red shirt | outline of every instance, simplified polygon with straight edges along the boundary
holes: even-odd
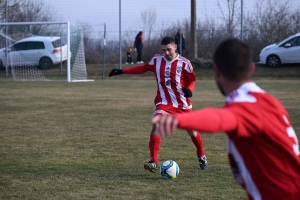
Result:
[[[249,199],[271,199],[286,199],[293,200],[300,199],[300,161],[298,141],[290,120],[288,113],[282,104],[272,96],[260,89],[255,83],[251,82],[243,85],[232,93],[227,97],[225,106],[221,109],[209,108],[197,111],[189,114],[175,115],[179,122],[179,127],[186,129],[196,130],[204,132],[218,132],[225,131],[228,136],[227,144],[229,160],[234,177],[245,189],[248,195]]]
[[[124,74],[139,74],[144,73],[151,70],[154,74],[157,82],[157,94],[154,101],[155,105],[165,105],[186,110],[193,108],[191,102],[189,98],[184,97],[183,89],[187,88],[193,91],[195,86],[194,81],[196,80],[194,72],[191,63],[185,58],[179,55],[171,61],[169,61],[162,55],[156,54],[148,63],[144,64],[145,65],[122,69]]]

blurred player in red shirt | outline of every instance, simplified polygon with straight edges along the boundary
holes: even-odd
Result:
[[[224,41],[219,45],[214,54],[214,66],[216,83],[222,94],[226,96],[226,102],[223,108],[206,108],[193,112],[182,114],[177,114],[166,116],[153,116],[152,123],[158,125],[157,133],[162,136],[170,136],[177,128],[198,130],[209,133],[226,132],[227,136],[227,144],[229,160],[233,174],[238,183],[246,190],[249,199],[260,200],[284,200],[300,200],[300,161],[298,141],[289,116],[285,108],[279,101],[256,85],[251,79],[255,66],[252,60],[252,56],[248,45],[236,39],[229,39]]]
[[[157,83],[157,94],[154,101],[156,107],[154,115],[166,115],[178,113],[186,113],[192,111],[192,104],[190,99],[192,96],[192,91],[194,90],[196,78],[190,61],[176,53],[177,46],[173,38],[169,37],[162,38],[161,45],[163,54],[156,54],[148,63],[138,66],[122,69],[114,69],[110,72],[109,77],[122,74],[141,74],[150,71],[154,73]],[[158,168],[159,154],[161,139],[159,135],[155,134],[156,127],[154,124],[151,132],[149,144],[150,156],[150,161],[145,163],[144,164],[144,168],[154,173]],[[194,129],[189,129],[188,132],[196,148],[196,152],[200,167],[203,171],[208,168],[206,157],[204,153],[203,141],[200,133],[196,131],[191,131]]]

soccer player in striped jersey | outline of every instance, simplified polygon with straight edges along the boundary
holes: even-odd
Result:
[[[195,86],[196,78],[190,61],[176,53],[177,45],[172,37],[166,37],[162,39],[161,44],[163,54],[156,54],[148,63],[130,68],[118,69],[114,69],[110,72],[109,77],[122,74],[141,74],[150,71],[154,73],[157,83],[157,93],[154,101],[156,108],[154,112],[154,116],[159,115],[168,115],[176,113],[186,113],[192,111],[192,103],[190,99]],[[161,141],[160,136],[155,133],[156,127],[154,124],[151,132],[149,144],[150,156],[150,161],[145,163],[143,167],[151,172],[155,172],[158,168],[159,158],[159,153]],[[201,169],[204,170],[208,168],[207,160],[204,151],[203,141],[200,132],[194,131],[191,129],[187,129],[187,131],[190,136],[192,141],[196,148],[196,154]]]
[[[252,61],[252,56],[248,45],[237,39],[227,39],[219,45],[214,54],[214,67],[216,83],[222,94],[226,96],[226,102],[223,108],[213,108],[211,107],[188,113],[165,116],[153,116],[152,123],[158,125],[157,134],[163,136],[170,136],[177,128],[198,130],[209,133],[224,132],[227,134],[227,148],[229,161],[233,175],[237,181],[246,191],[249,199],[258,200],[271,200],[276,199],[281,200],[285,199],[294,200],[300,199],[300,157],[298,141],[297,137],[292,125],[289,115],[284,107],[279,101],[262,89],[252,81],[252,76],[255,66]]]

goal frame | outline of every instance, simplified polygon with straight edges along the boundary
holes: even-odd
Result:
[[[70,22],[68,21],[56,21],[52,22],[10,22],[0,23],[0,26],[13,25],[41,25],[58,24],[66,24],[67,26],[67,81],[70,82],[71,82],[71,62],[70,48],[71,44],[70,39]]]

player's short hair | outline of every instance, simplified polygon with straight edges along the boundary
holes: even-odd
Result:
[[[250,49],[248,45],[238,39],[234,38],[229,38],[220,43],[215,51],[213,56],[213,60],[215,64],[224,76],[229,79],[234,81],[238,81],[242,80],[246,78],[250,78],[251,74],[252,54]]]
[[[167,36],[168,37],[164,37],[161,42],[161,45],[175,44],[175,40],[171,37]]]

